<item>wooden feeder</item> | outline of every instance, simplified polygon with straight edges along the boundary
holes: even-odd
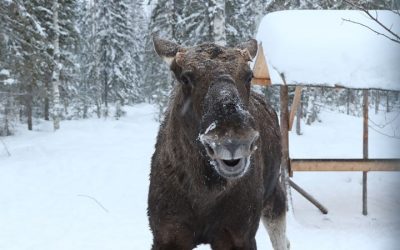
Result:
[[[280,117],[281,137],[282,151],[281,168],[289,173],[289,177],[293,177],[293,171],[359,171],[363,172],[362,213],[367,216],[367,172],[372,171],[400,171],[400,159],[372,159],[368,157],[368,89],[363,89],[363,157],[360,159],[291,159],[289,156],[289,131],[291,131],[296,112],[300,104],[301,100],[302,84],[289,84],[295,87],[295,93],[291,106],[289,102],[288,87],[289,86],[286,82],[284,74],[280,74],[283,84],[280,85]],[[264,86],[269,86],[272,84],[268,67],[262,45],[260,42],[258,52],[253,69],[253,75],[252,84]],[[288,184],[312,203],[325,215],[329,211],[320,203],[292,180],[288,178]],[[334,88],[343,88],[343,86],[335,85]],[[319,84],[314,84],[313,87],[319,87]]]

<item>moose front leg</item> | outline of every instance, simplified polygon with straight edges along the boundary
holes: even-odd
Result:
[[[238,233],[236,234],[227,229],[223,230],[223,231],[216,235],[216,237],[212,243],[211,244],[211,248],[214,250],[233,250],[231,249],[240,250],[257,250],[257,247],[255,237],[249,238],[245,237],[243,233]]]
[[[154,234],[152,250],[191,250],[193,247],[193,232],[181,225],[177,224],[168,224],[160,226],[155,230]]]
[[[290,243],[286,235],[286,201],[283,190],[279,184],[278,184],[275,191],[267,201],[262,213],[261,220],[268,233],[274,250],[290,250]]]

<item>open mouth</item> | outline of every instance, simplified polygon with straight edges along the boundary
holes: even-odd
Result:
[[[237,178],[243,176],[246,172],[249,165],[250,160],[250,156],[246,157],[245,157],[237,159],[218,159],[218,158],[214,160],[215,164],[214,165],[215,168],[218,173],[226,178]]]
[[[226,165],[230,167],[234,167],[242,160],[240,159],[236,159],[232,160],[222,160],[222,162]]]
[[[256,143],[255,143],[259,135],[258,131],[252,130],[246,134],[240,134],[236,136],[220,136],[217,134],[210,133],[200,134],[199,138],[207,154],[211,161],[210,162],[218,174],[225,178],[232,179],[241,177],[246,173],[249,168],[251,156],[257,148]]]

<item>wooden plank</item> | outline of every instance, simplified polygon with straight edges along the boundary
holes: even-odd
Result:
[[[300,86],[296,86],[295,91],[295,93],[292,105],[291,106],[289,121],[289,131],[293,130],[292,129],[293,124],[295,116],[297,112],[297,110],[300,104],[301,99],[301,95],[302,87]]]
[[[400,159],[370,159],[366,160],[362,159],[291,159],[290,164],[290,169],[293,171],[400,171]]]
[[[363,158],[364,160],[368,159],[368,112],[369,108],[368,95],[368,90],[363,90]],[[363,215],[367,215],[368,214],[367,203],[367,173],[365,170],[363,173],[363,182],[362,207],[362,211]]]
[[[255,63],[253,68],[253,72],[254,78],[263,79],[270,79],[270,76],[263,49],[262,44],[259,44],[258,52]],[[270,85],[271,83],[269,80],[269,84],[267,81],[267,85]]]
[[[271,80],[270,79],[262,78],[252,78],[252,79],[251,83],[255,85],[268,86],[272,85],[271,84]]]

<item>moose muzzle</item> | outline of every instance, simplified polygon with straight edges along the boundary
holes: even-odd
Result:
[[[243,176],[249,167],[252,153],[256,148],[256,143],[259,133],[254,127],[254,119],[246,109],[243,101],[235,83],[229,75],[222,75],[212,82],[209,88],[204,101],[204,113],[201,123],[201,133],[199,138],[205,149],[216,171],[222,176],[226,178],[237,178]]]

